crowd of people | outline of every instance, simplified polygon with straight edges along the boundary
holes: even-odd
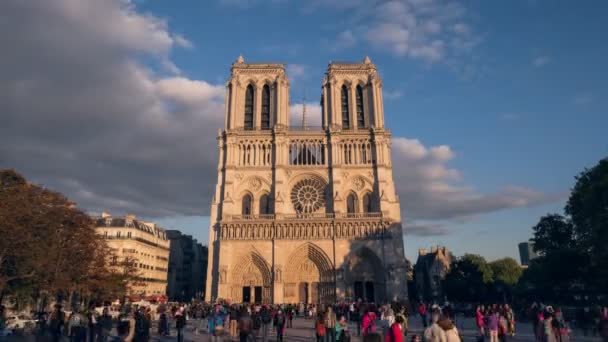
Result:
[[[303,319],[312,332],[311,340],[319,342],[349,342],[352,336],[361,336],[364,342],[408,342],[458,342],[463,340],[458,327],[454,307],[448,303],[443,305],[419,303],[411,306],[400,303],[379,305],[360,301],[335,303],[331,305],[299,304],[255,304],[205,303],[145,305],[122,305],[118,311],[110,312],[110,307],[68,312],[64,311],[61,305],[56,305],[50,313],[40,312],[37,318],[35,333],[38,341],[64,341],[67,337],[72,342],[150,341],[153,321],[158,336],[176,336],[178,342],[183,342],[187,319],[196,319],[190,322],[190,331],[196,334],[208,335],[210,341],[238,340],[242,342],[258,341],[267,342],[272,334],[276,341],[289,341],[289,331],[295,319]],[[514,309],[508,304],[477,305],[474,312],[478,341],[505,342],[516,334],[516,318]],[[526,316],[530,321],[537,342],[562,342],[571,340],[571,329],[560,307],[534,303],[527,309]],[[604,307],[595,311],[585,310],[576,315],[577,325],[589,328],[586,322],[590,320],[595,327],[592,331],[608,342],[608,308]],[[409,310],[420,317],[423,328],[418,335],[409,330]]]

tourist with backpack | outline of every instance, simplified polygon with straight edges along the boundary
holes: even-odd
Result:
[[[261,328],[262,324],[261,314],[259,306],[256,306],[252,313],[253,329],[253,334],[256,340],[259,336],[259,332]]]
[[[274,325],[276,329],[277,333],[277,341],[283,341],[283,337],[286,320],[285,314],[283,313],[281,309],[278,309],[277,313],[274,318]]]
[[[240,315],[238,323],[239,339],[240,342],[248,342],[250,337],[252,336],[253,328],[253,322],[246,308],[243,308]]]

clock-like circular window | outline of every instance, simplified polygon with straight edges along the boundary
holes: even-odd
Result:
[[[291,192],[291,200],[296,212],[301,213],[311,213],[315,212],[324,206],[325,202],[325,185],[320,180],[314,179],[304,179],[295,184]]]

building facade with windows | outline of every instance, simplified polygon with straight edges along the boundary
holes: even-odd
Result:
[[[183,234],[176,230],[167,230],[166,233],[170,241],[170,246],[167,294],[170,300],[185,302],[189,302],[193,299],[202,299],[205,289],[205,284],[207,272],[207,262],[208,254],[207,247],[201,244],[191,236]]]
[[[454,258],[447,248],[442,246],[432,246],[430,250],[424,249],[419,249],[418,258],[414,267],[414,278],[418,295],[420,300],[429,301],[443,302],[444,294],[442,283],[450,269],[451,264]]]
[[[395,191],[390,154],[390,131],[385,128],[382,95],[382,84],[374,64],[366,57],[362,63],[330,63],[323,79],[321,100],[322,127],[307,127],[305,119],[300,127],[289,126],[289,82],[283,64],[261,63],[247,63],[240,56],[231,68],[231,75],[226,85],[225,127],[218,134],[219,159],[217,184],[211,206],[207,300],[222,298],[235,302],[314,303],[349,298],[376,301],[403,300],[407,298],[406,270],[407,265],[404,253],[399,199]]]
[[[531,261],[532,260],[538,257],[538,255],[534,250],[534,243],[531,239],[530,241],[524,242],[519,243],[518,246],[520,258],[521,265],[524,266],[529,266]]]
[[[138,273],[137,280],[129,284],[129,295],[148,296],[166,296],[167,280],[170,244],[165,231],[154,223],[140,220],[133,215],[129,215],[118,217],[113,217],[105,212],[99,217],[95,217],[96,233],[102,235],[113,252],[112,263],[115,267],[121,267],[126,262],[132,263]]]

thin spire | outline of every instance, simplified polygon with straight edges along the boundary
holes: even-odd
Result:
[[[307,128],[306,108],[306,94],[304,94],[304,96],[302,108],[302,128],[305,129]]]

